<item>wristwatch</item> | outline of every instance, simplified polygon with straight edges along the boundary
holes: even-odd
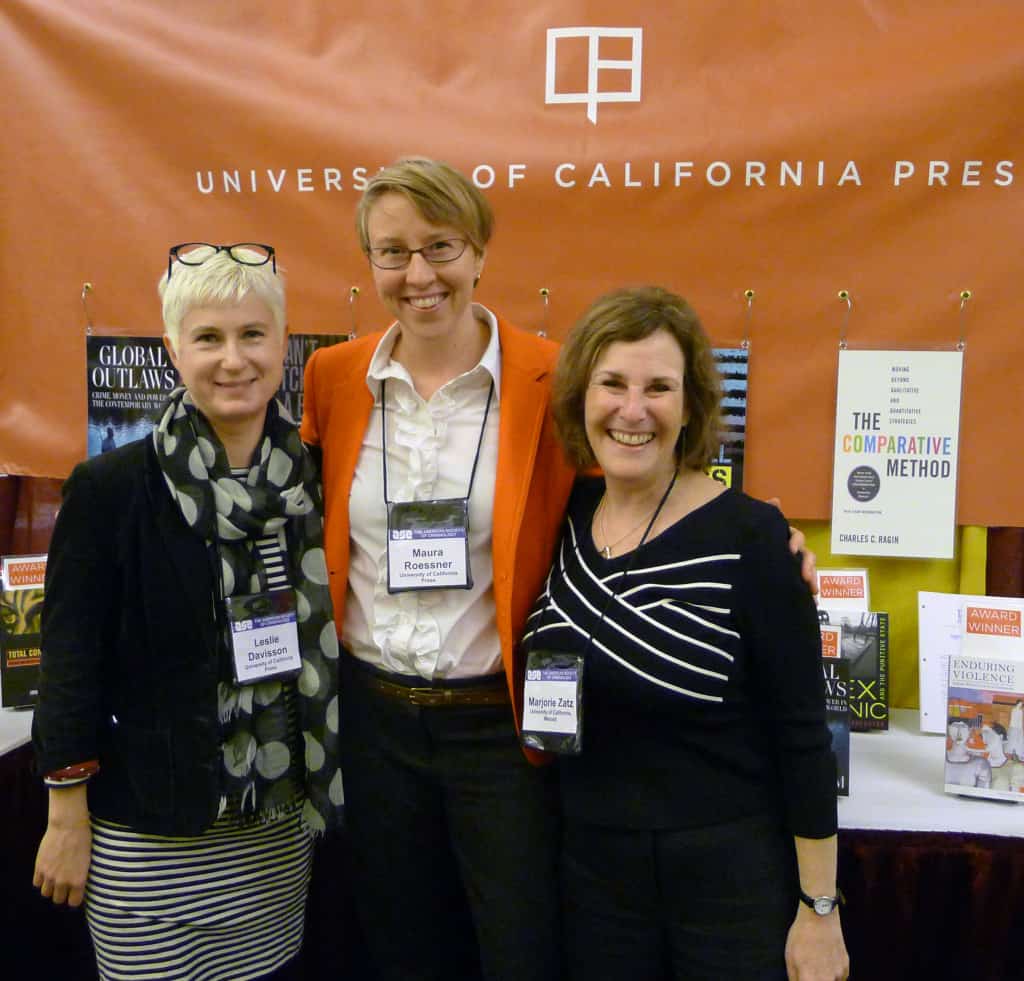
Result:
[[[800,890],[799,893],[800,900],[814,911],[818,916],[826,916],[832,913],[836,907],[846,903],[841,891],[837,889],[837,894],[834,896],[824,896],[812,897]]]

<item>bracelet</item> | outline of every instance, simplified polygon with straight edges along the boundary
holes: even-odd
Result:
[[[44,775],[44,783],[48,786],[68,786],[83,782],[99,772],[100,768],[98,760],[93,759],[85,762],[68,766],[48,773]]]
[[[90,776],[82,776],[84,777],[55,780],[45,777],[43,779],[44,785],[50,788],[65,789],[89,782]]]

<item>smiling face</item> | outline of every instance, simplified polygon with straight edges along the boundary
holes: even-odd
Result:
[[[474,337],[477,331],[471,307],[475,278],[483,268],[483,259],[469,243],[461,256],[452,262],[431,264],[419,253],[414,254],[404,269],[390,270],[371,265],[375,286],[381,299],[401,325],[404,337],[414,341],[426,341]],[[372,206],[367,219],[367,229],[370,247],[379,248],[390,246],[411,249],[421,249],[442,240],[455,238],[468,239],[467,233],[453,227],[427,221],[413,203],[401,193],[389,192],[381,196]]]
[[[193,307],[181,320],[176,352],[165,334],[164,342],[169,354],[198,408],[223,440],[224,434],[248,428],[262,428],[267,405],[281,384],[287,332],[277,327],[269,306],[255,294],[249,293],[236,305]]]
[[[658,330],[641,340],[631,342],[617,341],[606,346],[595,362],[585,394],[585,424],[587,437],[595,457],[609,483],[616,481],[643,486],[667,480],[678,465],[676,447],[682,427],[688,420],[684,392],[684,357],[678,343],[667,330]]]

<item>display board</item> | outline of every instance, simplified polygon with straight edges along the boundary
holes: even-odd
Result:
[[[613,286],[660,283],[688,296],[720,347],[751,337],[751,389],[744,485],[754,494],[778,494],[790,515],[827,517],[838,339],[844,328],[851,348],[950,349],[966,337],[958,523],[1024,526],[1020,454],[1007,449],[1007,424],[1024,416],[1024,335],[1017,322],[1024,137],[1016,118],[1024,97],[1021,7],[994,0],[917,5],[900,2],[775,3],[537,2],[528,8],[458,0],[440,5],[315,2],[225,4],[98,0],[8,0],[0,6],[4,129],[0,216],[4,247],[0,271],[0,472],[62,476],[85,454],[83,282],[93,283],[90,304],[97,323],[160,334],[156,282],[170,244],[193,240],[270,242],[289,275],[291,326],[304,333],[364,332],[386,324],[351,225],[365,176],[404,153],[446,158],[485,187],[498,219],[477,297],[522,327],[561,337],[590,300]],[[973,296],[961,314],[960,290]],[[850,310],[835,297],[848,289]]]

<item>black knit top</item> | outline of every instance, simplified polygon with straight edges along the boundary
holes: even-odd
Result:
[[[825,719],[819,631],[814,602],[788,549],[787,522],[774,507],[729,490],[689,514],[635,552],[605,560],[591,542],[591,520],[604,488],[601,480],[579,480],[570,501],[563,539],[545,590],[528,621],[523,647],[585,652],[582,755],[560,758],[564,812],[569,820],[626,828],[691,828],[756,814],[777,813],[781,825],[795,835],[820,839],[836,832],[835,766]]]

